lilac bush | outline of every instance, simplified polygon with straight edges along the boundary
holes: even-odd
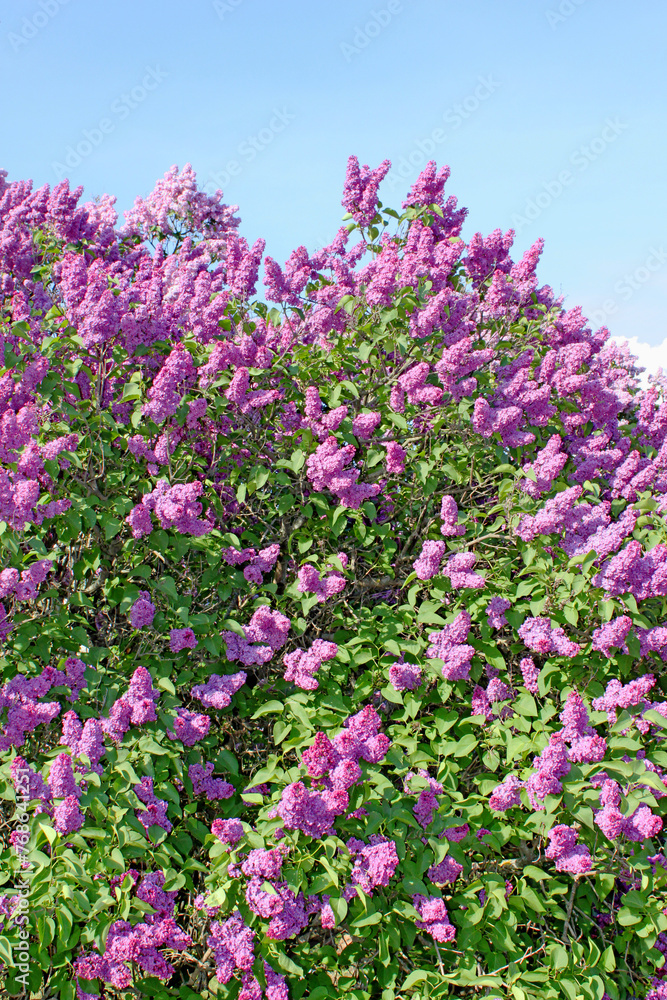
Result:
[[[1,986],[7,996],[290,999],[352,995],[356,1000],[487,996],[520,1000],[664,1000],[667,996],[667,862],[663,824],[667,799],[667,383],[660,373],[642,390],[634,358],[536,279],[541,240],[514,262],[512,231],[460,238],[466,212],[444,190],[450,170],[428,163],[397,212],[377,200],[388,161],[373,169],[350,157],[343,195],[344,223],[330,245],[312,253],[300,245],[282,265],[240,236],[237,208],[198,190],[192,168],[172,169],[120,224],[109,195],[81,205],[81,191],[0,180],[0,608]]]

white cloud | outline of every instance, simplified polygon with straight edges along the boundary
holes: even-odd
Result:
[[[667,337],[659,344],[650,345],[644,342],[639,341],[637,337],[625,338],[616,336],[609,338],[619,344],[627,343],[631,353],[638,358],[638,365],[646,369],[641,378],[642,385],[648,385],[647,376],[651,373],[656,373],[660,367],[667,375]]]

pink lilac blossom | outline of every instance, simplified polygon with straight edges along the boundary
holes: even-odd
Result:
[[[460,826],[446,828],[441,835],[451,842],[459,842],[464,839],[469,834],[470,830],[468,823]]]
[[[238,660],[247,666],[268,662],[279,648],[285,643],[290,626],[290,620],[279,612],[270,610],[268,606],[263,605],[254,612],[249,624],[244,627],[244,638],[231,631],[223,631],[221,634],[226,644],[227,656],[230,661]]]
[[[318,603],[322,603],[343,590],[346,584],[345,578],[336,572],[323,577],[312,564],[306,563],[299,571],[297,576],[298,580],[297,590],[301,593],[312,593],[317,595]]]
[[[167,729],[167,735],[171,740],[178,739],[186,746],[192,746],[197,742],[205,738],[211,726],[211,719],[206,714],[194,713],[180,706],[173,722],[173,731]]]
[[[548,834],[549,844],[545,851],[545,857],[555,861],[556,870],[567,872],[574,875],[580,875],[588,873],[592,868],[592,861],[588,847],[576,844],[577,834],[575,830],[570,827],[561,824],[551,829]]]
[[[463,870],[463,866],[448,855],[444,858],[442,862],[432,865],[427,872],[427,877],[437,885],[453,885]]]
[[[372,171],[368,165],[359,166],[358,159],[354,156],[350,156],[348,161],[342,203],[345,210],[351,214],[355,223],[361,227],[366,227],[370,226],[377,211],[377,194],[380,183],[389,170],[391,165],[389,160],[385,160]]]
[[[499,629],[506,625],[507,621],[504,613],[511,607],[511,603],[508,599],[497,596],[494,596],[487,606],[486,611],[488,622],[490,627]]]
[[[407,690],[411,691],[417,689],[420,685],[422,681],[422,670],[419,665],[406,662],[401,655],[401,659],[392,664],[389,668],[389,681],[396,690],[400,692]]]
[[[170,638],[169,647],[171,652],[176,653],[186,649],[194,649],[198,643],[192,628],[185,628],[183,629],[173,629],[169,632]]]
[[[443,785],[429,776],[426,770],[420,768],[419,776],[427,782],[428,787],[422,790],[420,794],[417,802],[413,808],[413,812],[420,825],[425,829],[431,824],[438,807],[437,795],[443,792]]]
[[[352,444],[340,448],[335,436],[331,435],[308,457],[306,465],[308,477],[312,483],[315,490],[322,491],[327,489],[338,498],[342,506],[359,509],[363,502],[377,495],[381,488],[377,483],[371,484],[356,483],[361,470],[344,468],[354,457],[356,450]]]
[[[528,478],[521,482],[520,489],[535,498],[551,489],[553,481],[560,473],[567,463],[567,453],[561,451],[562,440],[559,434],[554,434],[549,439],[545,447],[537,452],[534,461],[523,466],[523,472],[533,471],[535,480]]]
[[[130,619],[132,627],[138,629],[142,629],[151,625],[155,614],[155,607],[150,600],[150,592],[146,591],[140,591],[140,597],[132,606],[130,610]]]
[[[416,926],[430,934],[436,941],[441,943],[455,941],[456,928],[451,924],[444,901],[438,897],[426,897],[417,893],[413,898],[413,905],[420,915],[420,920],[416,921]]]
[[[441,569],[442,575],[449,577],[452,587],[456,589],[465,588],[473,588],[478,589],[484,586],[485,578],[472,571],[477,559],[475,552],[460,552],[451,556]]]
[[[524,516],[515,530],[517,535],[524,541],[529,542],[539,535],[548,535],[560,531],[564,525],[569,514],[583,491],[581,486],[575,486],[558,493],[555,497],[548,499],[541,510],[534,516],[528,515]]]
[[[325,799],[323,794],[308,790],[302,782],[296,782],[286,787],[283,791],[277,811],[287,829],[297,829],[314,838],[319,839],[329,834],[333,828],[333,821],[338,813]]]
[[[546,654],[553,653],[571,658],[581,651],[580,646],[567,638],[562,628],[552,626],[550,619],[537,617],[533,618],[528,617],[517,631],[519,635],[529,649],[539,653]]]
[[[352,433],[360,440],[369,440],[381,422],[382,416],[380,412],[375,411],[358,414],[353,420],[352,425]]]
[[[242,823],[237,819],[217,819],[212,822],[211,831],[214,836],[223,843],[233,846],[244,837],[244,831]]]
[[[489,805],[492,810],[499,812],[503,812],[512,807],[521,805],[520,791],[524,784],[514,775],[508,775],[501,784],[495,787],[489,800]]]
[[[242,687],[246,680],[247,676],[245,672],[241,671],[231,675],[224,675],[212,674],[206,683],[194,686],[191,691],[191,695],[198,700],[206,707],[221,709],[228,707],[234,694]]]
[[[361,888],[365,895],[372,896],[374,888],[387,886],[394,875],[399,862],[394,841],[384,839],[374,843],[372,838],[370,846],[363,846],[359,849],[354,843],[350,849],[350,841],[347,848],[355,859],[355,863],[351,875],[351,882]]]
[[[472,617],[465,611],[461,611],[453,622],[440,631],[428,634],[428,639],[431,644],[427,650],[427,657],[443,660],[442,674],[448,680],[466,680],[469,675],[471,659],[475,652],[474,646],[463,643],[469,632]]]
[[[55,829],[63,836],[78,831],[84,824],[85,820],[85,816],[80,808],[78,799],[76,795],[68,795],[54,809],[53,816]]]
[[[158,799],[155,795],[153,789],[153,779],[146,775],[133,789],[138,798],[145,804],[146,808],[141,811],[136,811],[136,816],[144,827],[150,840],[150,826],[158,826],[167,832],[171,832],[172,824],[167,815],[167,801]]]
[[[570,772],[571,766],[569,762],[567,749],[561,733],[553,733],[550,738],[549,743],[539,756],[533,759],[534,773],[528,778],[524,785],[533,809],[540,811],[544,809],[543,803],[547,795],[559,795],[562,791],[562,784],[560,779]]]
[[[592,706],[595,711],[607,711],[609,722],[613,724],[617,717],[616,708],[627,708],[643,703],[648,693],[655,684],[655,678],[653,674],[646,674],[624,685],[616,678],[607,683],[605,693],[602,697],[593,699]]]
[[[65,798],[70,796],[81,797],[81,790],[76,784],[74,777],[72,762],[72,757],[68,754],[64,753],[58,755],[52,762],[50,768],[48,782],[53,798]]]
[[[202,521],[199,517],[204,506],[195,499],[203,492],[203,484],[197,480],[187,483],[170,486],[166,479],[160,479],[153,491],[143,496],[141,503],[134,507],[125,520],[131,526],[133,538],[140,538],[152,531],[151,511],[155,513],[163,529],[173,528],[181,534],[190,534],[198,538],[214,529],[214,522],[208,519]]]
[[[213,763],[209,762],[203,767],[198,764],[191,764],[188,770],[188,775],[193,785],[193,792],[195,796],[204,795],[210,801],[230,798],[234,793],[234,786],[220,778],[215,778],[211,776],[214,769]]]
[[[390,474],[399,474],[403,472],[405,468],[406,456],[406,451],[395,441],[383,442],[386,449],[386,471]]]
[[[421,553],[418,558],[413,564],[413,568],[418,578],[423,581],[430,580],[440,572],[440,565],[443,557],[446,551],[446,542],[427,540],[423,542]]]
[[[520,668],[525,686],[528,691],[535,695],[539,695],[539,689],[538,680],[540,671],[536,666],[532,658],[528,657],[523,657],[520,662]]]
[[[286,668],[284,675],[285,680],[293,683],[305,690],[315,690],[320,685],[315,676],[324,661],[332,659],[337,655],[338,647],[335,643],[317,639],[308,650],[297,649],[282,658]]]

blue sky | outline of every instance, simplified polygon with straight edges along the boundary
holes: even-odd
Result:
[[[387,156],[395,166],[381,189],[382,200],[397,207],[428,157],[452,168],[447,190],[470,210],[463,235],[514,227],[516,258],[541,235],[546,241],[538,277],[616,336],[629,339],[649,366],[667,365],[667,202],[664,192],[667,135],[663,72],[667,7],[642,0],[630,6],[617,0],[465,0],[338,0],[334,3],[266,0],[116,0],[111,4],[71,0],[0,0],[0,84],[3,94],[0,164],[12,179],[31,177],[36,186],[59,181],[64,167],[73,185],[83,184],[86,199],[105,192],[116,194],[121,214],[173,164],[191,162],[202,185],[223,187],[226,203],[239,204],[243,235],[267,239],[267,251],[282,262],[299,243],[311,249],[329,240],[339,227],[345,164],[350,153],[374,167]]]

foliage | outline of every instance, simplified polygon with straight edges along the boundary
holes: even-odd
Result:
[[[667,943],[667,862],[664,857],[667,598],[667,402],[660,378],[641,391],[633,361],[535,279],[541,242],[515,264],[509,256],[513,233],[460,239],[464,212],[442,194],[448,171],[429,163],[398,214],[376,200],[386,163],[372,172],[351,157],[345,189],[346,223],[331,246],[311,255],[300,246],[283,268],[265,258],[267,304],[254,293],[264,244],[247,247],[232,209],[198,192],[191,169],[171,171],[118,229],[112,198],[78,207],[80,192],[0,183],[3,372],[0,376],[2,668],[0,770],[3,822],[0,956],[7,995],[143,997],[396,998],[444,997],[585,998],[665,997],[661,966]]]

